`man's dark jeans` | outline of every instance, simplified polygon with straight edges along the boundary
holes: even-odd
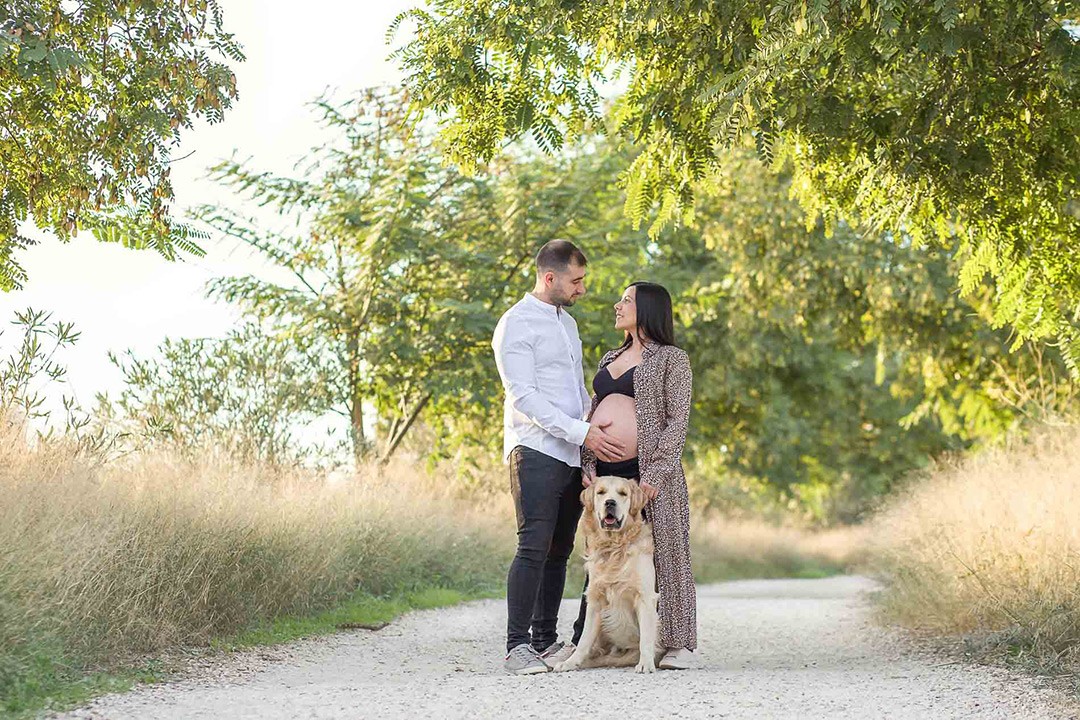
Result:
[[[557,639],[556,623],[565,583],[567,562],[573,549],[575,533],[582,510],[580,494],[583,489],[580,470],[533,449],[517,445],[510,454],[510,477],[517,518],[518,549],[509,571],[507,585],[507,651],[523,643],[531,643],[536,650],[543,650]]]

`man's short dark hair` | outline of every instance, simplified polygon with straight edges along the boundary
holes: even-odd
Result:
[[[536,267],[539,274],[546,272],[563,272],[573,263],[583,267],[588,263],[584,254],[572,242],[561,239],[556,239],[548,242],[540,248],[536,256]]]

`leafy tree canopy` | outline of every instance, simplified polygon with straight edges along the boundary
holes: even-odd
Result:
[[[677,342],[689,351],[695,371],[694,409],[686,455],[696,501],[730,510],[782,506],[797,509],[818,520],[855,519],[908,472],[940,453],[994,441],[1015,428],[1019,415],[1055,416],[1072,402],[1057,353],[1008,353],[1008,332],[987,325],[985,287],[966,301],[955,293],[955,258],[941,249],[891,242],[873,242],[842,222],[828,235],[821,220],[808,230],[801,207],[789,197],[793,177],[789,169],[768,173],[750,147],[728,151],[722,172],[698,198],[694,226],[665,228],[654,237],[634,228],[622,211],[625,193],[616,186],[618,169],[634,161],[634,149],[615,150],[605,139],[591,138],[564,151],[588,150],[578,164],[581,179],[574,182],[581,210],[563,232],[588,255],[587,295],[571,310],[581,329],[589,380],[602,353],[622,342],[621,333],[613,329],[613,304],[630,281],[649,280],[663,283],[674,295]],[[469,379],[460,407],[442,402],[423,418],[438,431],[435,455],[453,458],[455,466],[498,453],[501,388],[485,347],[486,374]],[[517,289],[489,314],[488,331],[501,311],[532,285],[531,274],[516,277]],[[484,473],[466,472],[480,483]]]
[[[582,133],[598,118],[599,86],[611,68],[628,68],[628,87],[617,108],[617,129],[643,148],[623,174],[627,212],[636,223],[653,213],[652,235],[669,222],[691,219],[695,190],[724,164],[727,150],[750,136],[766,161],[792,164],[792,190],[807,211],[808,228],[821,218],[829,232],[841,221],[870,230],[873,241],[940,242],[960,259],[959,282],[966,295],[974,293],[988,273],[994,282],[991,322],[1016,329],[1014,348],[1027,339],[1056,337],[1074,377],[1080,357],[1080,62],[1077,3],[1068,1],[940,0],[919,3],[883,0],[732,2],[701,0],[596,1],[526,0],[433,0],[427,9],[405,14],[417,23],[417,37],[399,50],[417,104],[447,115],[444,134],[450,157],[466,166],[492,157],[504,139],[530,134],[544,149],[559,149],[565,136]]]
[[[521,282],[540,243],[563,233],[592,214],[590,184],[611,175],[598,175],[592,168],[610,162],[606,156],[536,160],[507,158],[471,178],[444,164],[431,132],[413,127],[405,98],[397,91],[370,88],[343,102],[320,100],[324,124],[338,135],[337,143],[314,149],[300,179],[263,173],[231,160],[217,165],[211,175],[243,197],[276,211],[285,228],[275,231],[223,205],[200,208],[197,216],[218,233],[249,245],[279,268],[288,271],[284,281],[251,276],[216,279],[209,288],[214,296],[235,303],[253,318],[273,326],[280,334],[321,349],[328,395],[327,409],[349,419],[355,456],[389,458],[418,421],[438,416],[453,424],[455,414],[488,401],[487,387],[496,388],[489,339],[499,312]],[[365,427],[373,409],[378,420],[373,437]]]
[[[92,230],[97,239],[136,248],[151,247],[170,259],[178,250],[199,254],[199,233],[169,218],[169,203],[174,198],[169,169],[170,155],[182,128],[190,128],[197,117],[218,121],[237,96],[235,76],[222,60],[243,61],[240,47],[222,27],[222,14],[217,0],[90,0],[73,4],[58,0],[8,0],[0,5],[0,290],[17,289],[26,278],[14,255],[31,242],[19,229],[28,218],[66,241],[82,228]]]

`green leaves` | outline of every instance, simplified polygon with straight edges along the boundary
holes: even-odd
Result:
[[[168,214],[173,191],[169,175],[170,156],[182,131],[199,118],[218,122],[237,96],[235,75],[218,57],[237,63],[244,57],[233,36],[223,30],[221,12],[216,0],[193,2],[174,0],[71,3],[15,0],[0,8],[0,95],[4,104],[0,117],[0,290],[17,289],[26,278],[16,259],[17,251],[28,243],[18,229],[28,219],[66,241],[83,227],[93,229],[98,239],[135,248],[153,248],[170,259],[178,253],[201,253],[191,229],[175,223]]]
[[[110,355],[111,362],[124,374],[125,386],[116,400],[102,399],[103,409],[115,424],[147,433],[183,452],[204,452],[211,447],[242,457],[280,464],[297,463],[306,460],[332,458],[333,437],[328,438],[330,447],[318,446],[297,436],[333,402],[326,395],[329,386],[328,368],[318,348],[300,338],[278,337],[253,324],[246,324],[221,339],[166,339],[154,356],[140,358],[130,351],[121,357]]]
[[[48,418],[51,412],[44,407],[46,398],[36,385],[41,378],[52,382],[63,381],[68,369],[54,358],[57,352],[76,343],[80,336],[71,323],[52,321],[51,313],[26,308],[24,312],[17,312],[10,324],[16,326],[22,334],[17,350],[6,357],[0,365],[0,421],[22,422],[36,418]]]
[[[936,242],[972,260],[963,270],[962,290],[970,294],[987,274],[995,285],[993,325],[1013,327],[1020,340],[1056,337],[1068,355],[1078,325],[1073,310],[1080,305],[1080,219],[1073,208],[1080,193],[1080,82],[1076,3],[1020,3],[991,0],[938,0],[928,3],[870,0],[834,3],[729,3],[704,9],[682,0],[651,0],[626,13],[620,3],[501,2],[478,5],[457,0],[441,0],[416,17],[418,36],[399,51],[416,103],[445,113],[450,158],[464,164],[491,159],[503,141],[531,128],[542,148],[556,148],[555,137],[576,137],[586,126],[570,119],[591,117],[599,107],[594,85],[608,67],[622,62],[633,69],[616,113],[618,133],[639,142],[642,151],[623,174],[627,213],[636,224],[649,220],[654,239],[663,227],[686,220],[695,203],[695,183],[722,169],[724,152],[752,137],[767,164],[793,166],[793,191],[813,222],[862,228],[873,238],[909,236],[917,244]],[[512,107],[529,107],[528,121],[504,122],[491,114],[492,102],[513,95]],[[458,72],[453,61],[466,50],[470,58],[482,58],[483,72]]]
[[[155,248],[165,259],[175,260],[178,251],[198,257],[205,256],[205,251],[195,242],[209,238],[207,233],[190,225],[172,222],[166,224],[164,237],[151,219],[152,211],[148,205],[118,208],[110,212],[89,213],[83,226],[90,231],[99,242],[117,243],[132,249]]]

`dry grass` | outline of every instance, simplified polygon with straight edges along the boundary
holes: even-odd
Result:
[[[201,645],[279,620],[304,626],[309,619],[388,597],[386,608],[414,605],[434,588],[444,588],[448,598],[501,592],[515,543],[513,508],[508,494],[477,498],[443,476],[430,477],[406,462],[340,480],[252,465],[208,453],[192,461],[168,455],[139,455],[98,467],[84,463],[63,440],[29,448],[18,431],[0,422],[0,678],[0,709],[30,709],[81,680],[89,669],[122,667],[131,660],[178,647]],[[851,533],[818,534],[751,521],[696,517],[693,534],[696,573],[700,582],[742,577],[813,576],[839,571],[855,545]],[[575,557],[568,595],[580,587],[580,560]],[[272,628],[250,636],[272,642],[282,635]]]
[[[177,645],[200,644],[273,617],[313,613],[361,593],[384,597],[438,586],[471,593],[496,590],[503,581],[513,539],[501,519],[450,497],[430,480],[403,467],[338,483],[207,456],[191,462],[160,455],[94,468],[79,462],[62,443],[29,450],[17,432],[8,429],[0,440],[0,606],[0,698],[16,692],[16,686],[50,662],[79,665],[116,660]]]
[[[1043,432],[1027,445],[987,452],[939,470],[893,500],[873,523],[871,529],[873,565],[889,585],[881,601],[884,616],[931,635],[946,636],[968,635],[968,646],[997,651],[1052,666],[1077,668],[1080,652],[1080,438],[1074,429]]]
[[[857,525],[817,530],[792,522],[780,525],[748,518],[732,519],[711,515],[695,517],[692,523],[692,547],[695,575],[699,582],[742,577],[820,577],[839,573],[862,561],[865,544],[865,530]]]

